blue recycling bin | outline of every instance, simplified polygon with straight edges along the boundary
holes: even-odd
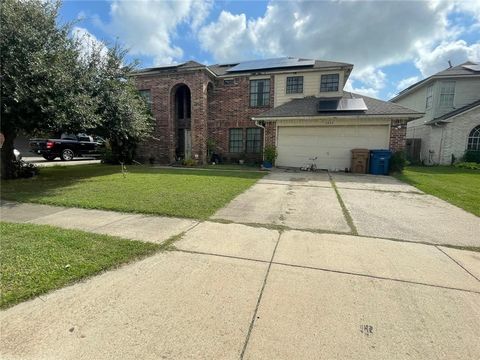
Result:
[[[389,163],[391,156],[391,150],[386,150],[381,149],[377,150],[370,150],[370,165],[369,172],[374,175],[388,175],[389,171]]]

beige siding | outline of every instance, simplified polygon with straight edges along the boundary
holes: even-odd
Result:
[[[278,106],[296,98],[301,98],[309,96],[324,97],[337,97],[342,96],[344,84],[344,72],[340,70],[336,71],[326,71],[304,72],[296,72],[288,74],[279,74],[275,75],[275,81],[274,106]],[[339,74],[339,92],[320,92],[320,85],[321,75],[326,74]],[[299,94],[286,94],[286,78],[290,76],[303,76],[303,93]]]
[[[466,131],[480,121],[477,117],[471,118],[475,112],[452,118],[452,122],[446,126],[437,126],[425,125],[426,122],[469,104],[480,99],[480,78],[449,78],[444,80],[435,80],[433,83],[434,87],[433,92],[433,105],[431,109],[425,110],[426,93],[426,89],[431,83],[394,102],[418,111],[425,112],[425,116],[419,119],[409,122],[407,128],[407,138],[414,138],[421,139],[421,150],[420,159],[426,164],[450,164],[452,154],[458,159],[463,155],[466,145]],[[453,107],[440,107],[439,104],[441,83],[444,81],[455,81],[455,90],[454,103]],[[462,118],[469,118],[464,127]]]

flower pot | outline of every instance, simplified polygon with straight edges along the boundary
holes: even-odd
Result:
[[[272,168],[272,166],[273,166],[271,162],[268,161],[264,161],[263,163],[263,167],[266,168]]]

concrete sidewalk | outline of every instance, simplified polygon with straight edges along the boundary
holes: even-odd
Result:
[[[480,283],[478,276],[480,254],[434,246],[354,236],[268,229],[236,224],[223,224],[206,221],[187,231],[175,245],[178,250],[162,253],[59,290],[0,312],[1,325],[0,354],[1,359],[115,359],[293,359],[355,359],[359,358],[378,359],[477,359],[480,352]]]
[[[174,244],[177,250],[164,252],[36,298],[0,312],[0,359],[320,359],[478,359],[480,352],[480,253],[438,246],[345,234],[321,233],[313,231],[283,230],[268,226],[271,220],[282,220],[282,224],[298,222],[303,218],[293,216],[280,219],[271,213],[272,219],[265,218],[266,226],[195,220],[9,202],[1,201],[1,220],[51,225],[119,236],[136,240],[163,242],[172,236],[183,234]],[[283,176],[271,176],[257,185],[274,189],[293,188],[335,191],[323,177],[305,177],[288,176],[296,185],[286,184]],[[355,186],[377,187],[381,185],[346,181],[345,193]],[[308,219],[309,207],[296,201],[295,210],[302,208]],[[409,188],[397,189],[403,195],[425,197],[420,194],[409,194]],[[233,200],[232,217],[241,206]],[[360,194],[373,190],[357,189]],[[391,181],[392,189],[401,185]],[[285,193],[295,199],[298,195]],[[384,189],[378,193],[389,195]]]
[[[91,232],[117,236],[128,239],[159,243],[163,242],[173,236],[178,235],[199,223],[194,220],[169,217],[152,216],[110,211],[75,208],[69,208],[36,204],[8,202],[1,200],[0,220],[14,222],[22,222],[56,226],[69,229],[76,229]]]

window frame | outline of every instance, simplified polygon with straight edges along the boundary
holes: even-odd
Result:
[[[466,150],[469,151],[480,151],[480,125],[477,125],[470,131],[467,140],[467,145]]]
[[[150,111],[152,111],[152,103],[153,105],[151,91],[150,89],[140,89],[139,92],[140,96],[145,100]],[[149,94],[148,95],[148,96],[145,95]]]
[[[427,87],[426,92],[426,103],[425,101],[426,110],[432,108],[433,104],[433,84],[431,84],[431,85]]]
[[[339,73],[336,73],[332,74],[323,74],[321,75],[320,84],[320,92],[337,92],[339,91],[340,79],[340,75]],[[336,81],[332,81],[331,78],[336,78]],[[331,85],[336,83],[336,87]]]
[[[261,153],[262,147],[262,129],[258,127],[253,127],[251,128],[246,128],[246,141],[245,152],[248,153],[253,154],[257,154]],[[253,138],[249,138],[249,137],[253,131]]]
[[[303,94],[304,76],[296,75],[294,76],[288,76],[286,77],[285,88],[286,94]],[[289,84],[289,80],[290,80],[294,83]]]
[[[225,78],[227,79],[223,79],[223,85],[226,86],[232,86],[236,85],[236,79],[232,78]]]
[[[266,79],[251,79],[249,85],[249,105],[251,108],[270,107],[270,96],[271,86],[270,78]],[[261,90],[263,91],[259,91],[259,86],[257,85],[254,92],[253,84],[258,84],[262,83]],[[260,93],[262,100],[260,104],[259,97]],[[265,91],[265,88],[269,89]],[[255,101],[251,100],[255,99]]]
[[[447,107],[452,107],[454,106],[455,94],[455,81],[442,81],[440,85],[440,90],[439,101],[438,105],[443,108]],[[450,100],[447,103],[444,99],[448,96]],[[451,92],[443,92],[446,90],[451,90]],[[448,87],[447,88],[447,84],[452,85]]]
[[[229,133],[228,142],[228,147],[229,153],[243,153],[244,151],[244,134],[243,128],[229,128],[229,130],[228,135]],[[240,135],[239,138],[233,138],[232,133],[236,132],[237,134],[236,136]]]

